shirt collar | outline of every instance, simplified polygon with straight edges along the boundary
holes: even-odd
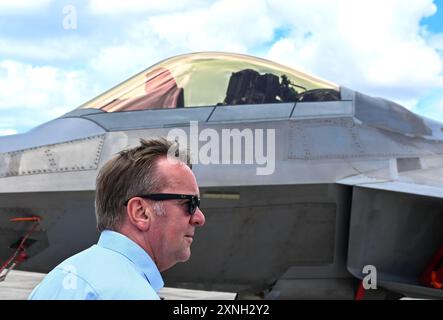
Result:
[[[136,243],[121,233],[109,230],[102,231],[97,245],[117,252],[123,255],[136,265],[143,273],[153,288],[156,292],[164,286],[164,282],[158,269],[151,257],[147,253],[147,252]]]

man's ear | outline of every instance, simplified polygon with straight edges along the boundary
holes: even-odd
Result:
[[[130,199],[127,205],[126,210],[127,216],[130,223],[134,226],[141,231],[148,231],[150,227],[151,223],[151,214],[150,207],[146,205],[145,201],[142,198],[136,197]]]

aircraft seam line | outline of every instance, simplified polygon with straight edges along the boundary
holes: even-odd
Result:
[[[217,107],[218,106],[214,106],[208,117],[205,122],[208,122],[212,115],[215,111]]]

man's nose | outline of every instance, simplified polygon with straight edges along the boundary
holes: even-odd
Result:
[[[196,212],[192,215],[191,222],[192,225],[201,226],[203,226],[205,222],[205,217],[203,213],[200,209],[201,208],[197,208]]]

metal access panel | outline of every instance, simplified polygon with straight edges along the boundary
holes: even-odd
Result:
[[[30,258],[18,268],[20,269],[46,273],[50,271],[65,259],[89,247],[97,242],[99,234],[96,228],[96,222],[93,205],[94,199],[94,191],[80,191],[78,192],[38,192],[28,193],[26,197],[19,193],[0,194],[0,231],[3,236],[0,242],[0,261],[5,262],[14,252],[13,245],[29,231],[30,226],[29,222],[10,222],[12,218],[42,217],[39,228],[29,237],[32,241],[27,252]],[[57,204],[52,199],[58,199]]]
[[[376,267],[378,284],[383,287],[401,292],[406,295],[426,297],[430,296],[443,298],[443,291],[421,286],[418,281],[420,276],[440,245],[443,244],[443,199],[360,187],[354,187],[351,214],[349,245],[347,266],[349,271],[358,278],[362,278],[364,266],[371,265]]]
[[[195,242],[193,243],[191,259],[186,263],[177,265],[164,273],[166,282],[172,285],[177,284],[191,288],[213,290],[224,290],[237,292],[254,288],[268,288],[279,279],[338,277],[337,267],[344,264],[342,218],[347,209],[345,187],[330,185],[281,185],[279,186],[263,186],[208,188],[201,188],[202,210],[207,218],[204,228],[196,230]]]

